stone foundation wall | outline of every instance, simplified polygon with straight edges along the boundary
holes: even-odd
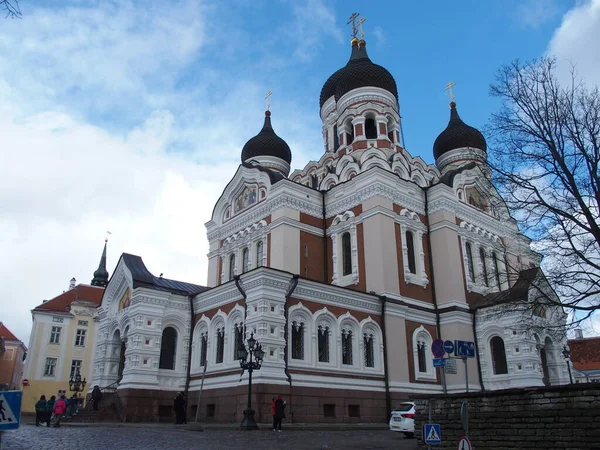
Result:
[[[432,448],[457,448],[459,438],[465,434],[461,422],[460,413],[462,401],[468,399],[469,409],[469,436],[473,449],[529,449],[536,448],[559,449],[600,449],[600,384],[576,384],[566,386],[519,389],[479,393],[426,396],[420,395],[416,399],[415,433],[420,449],[427,448],[422,439],[422,425],[428,422],[429,401],[433,402],[431,423],[441,424],[442,445]]]
[[[270,423],[272,419],[270,402],[273,396],[281,395],[287,403],[285,421],[303,423],[387,423],[389,419],[386,413],[385,392],[303,387],[290,387],[286,385],[275,385],[259,384],[253,385],[252,398],[252,406],[255,411],[255,420],[260,423]],[[174,415],[172,410],[173,402],[176,392],[153,390],[119,389],[118,394],[128,422],[167,422],[174,421]],[[234,423],[241,422],[247,405],[247,385],[241,385],[234,388],[203,390],[198,418],[202,422]],[[199,391],[190,391],[188,401],[190,418],[195,417]],[[392,394],[392,406],[408,399],[406,394]]]

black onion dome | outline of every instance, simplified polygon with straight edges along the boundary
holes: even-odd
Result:
[[[352,40],[352,52],[349,60],[345,67],[342,68],[329,77],[322,89],[320,97],[320,108],[334,94],[336,101],[344,95],[354,89],[367,86],[378,87],[388,91],[398,100],[397,86],[393,77],[388,70],[379,65],[373,63],[367,54],[365,41]]]
[[[485,151],[487,150],[487,145],[484,137],[480,131],[464,123],[459,116],[456,108],[456,104],[453,101],[450,105],[451,109],[450,120],[446,128],[436,139],[433,146],[434,157],[436,160],[444,154],[454,149],[466,147],[476,148]]]
[[[290,164],[292,158],[290,149],[288,145],[283,139],[276,135],[271,125],[270,111],[266,111],[264,125],[260,132],[254,137],[247,141],[242,150],[241,157],[242,163],[254,157],[269,156],[280,158]]]

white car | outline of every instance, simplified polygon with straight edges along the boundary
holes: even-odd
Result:
[[[391,431],[403,432],[407,438],[414,438],[414,428],[415,406],[414,402],[405,402],[400,404],[392,411],[390,419],[389,426]]]

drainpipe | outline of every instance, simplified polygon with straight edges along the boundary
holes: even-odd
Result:
[[[485,389],[482,376],[482,372],[478,343],[476,325],[477,309],[473,309],[472,323],[474,338],[475,349],[477,357],[477,365],[480,387],[481,385],[481,391],[485,393]]]
[[[184,393],[186,401],[186,416],[189,415],[187,410],[190,405],[190,402],[188,402],[188,395],[191,378],[192,352],[193,335],[194,327],[194,315],[193,298],[195,297],[195,293],[188,296],[190,307],[190,330],[188,350],[188,363],[187,368],[185,388]]]
[[[326,226],[326,213],[325,198],[326,190],[321,190],[322,198],[322,226],[323,230],[324,252],[323,256],[324,266],[324,270],[325,278],[323,281],[326,285],[329,281],[328,266],[328,241],[326,231],[327,227]]]
[[[438,338],[442,340],[440,318],[436,294],[433,258],[431,240],[431,230],[429,218],[429,210],[428,191],[431,186],[423,187],[424,195],[425,217],[426,223],[428,251],[429,256],[428,259],[430,268],[432,297],[436,319],[436,327]],[[447,388],[445,378],[445,372],[441,369],[443,393],[447,394]]]
[[[285,319],[284,338],[285,343],[284,352],[285,374],[287,378],[289,385],[289,409],[291,418],[293,423],[292,398],[292,379],[291,375],[289,371],[288,354],[288,348],[289,328],[288,324],[289,316],[289,312],[288,301],[298,285],[299,275],[295,274],[290,281],[291,284],[285,297],[284,310]]]
[[[382,332],[383,345],[384,349],[383,358],[385,383],[386,401],[386,417],[391,417],[391,396],[389,386],[388,357],[387,359],[387,345],[386,326],[385,321],[386,305],[387,297],[384,295],[379,295],[379,299],[381,300],[382,310],[382,326],[381,324]]]
[[[247,296],[245,291],[241,285],[240,280],[240,275],[235,275],[234,278],[235,283],[237,288],[243,297],[245,309],[244,316],[244,337],[246,333],[246,321],[248,308],[247,301]]]

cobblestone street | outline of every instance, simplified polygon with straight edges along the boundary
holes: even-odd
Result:
[[[18,430],[5,432],[2,438],[2,450],[80,450],[130,449],[135,450],[213,450],[248,449],[248,438],[251,438],[251,447],[262,450],[273,449],[315,450],[326,449],[416,449],[416,440],[404,439],[402,434],[384,430],[308,431],[293,430],[274,433],[270,430],[266,431],[246,432],[235,430],[208,430],[204,432],[196,432],[164,425],[132,427],[63,427],[56,429],[23,425]]]

